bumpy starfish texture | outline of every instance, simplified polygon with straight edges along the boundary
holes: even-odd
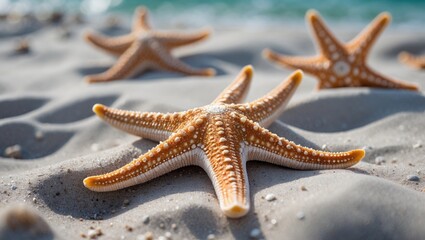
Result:
[[[406,64],[414,68],[419,69],[425,69],[425,56],[415,56],[409,53],[405,52],[401,52],[399,55],[399,59],[401,62]]]
[[[354,39],[350,42],[345,44],[341,42],[332,34],[316,11],[311,10],[306,13],[306,19],[309,23],[311,27],[320,51],[320,55],[312,57],[297,57],[280,55],[268,49],[263,50],[263,56],[271,61],[284,66],[302,70],[317,77],[319,81],[316,89],[346,87],[358,87],[362,86],[367,87],[404,89],[411,90],[419,90],[416,85],[403,82],[384,76],[370,68],[366,63],[367,56],[372,46],[380,34],[390,21],[390,15],[387,13],[383,13],[377,16],[373,22]]]
[[[304,147],[268,131],[265,127],[271,124],[281,113],[302,79],[302,71],[296,71],[289,78],[263,97],[249,103],[241,103],[248,90],[253,72],[252,67],[248,66],[242,70],[233,83],[229,86],[209,105],[182,112],[164,114],[160,113],[144,113],[114,109],[98,104],[93,107],[94,112],[101,118],[113,126],[134,135],[155,140],[161,142],[143,155],[117,170],[101,175],[87,177],[84,181],[84,185],[91,190],[100,192],[116,190],[142,183],[181,167],[189,165],[197,165],[202,167],[208,174],[213,184],[221,208],[228,217],[237,218],[245,215],[249,209],[249,188],[246,167],[247,160],[259,160],[299,170],[347,168],[359,162],[364,156],[365,152],[359,149],[346,152],[326,152]]]
[[[188,65],[171,55],[171,51],[178,47],[188,45],[202,40],[208,37],[210,33],[208,30],[201,31],[197,33],[181,33],[161,32],[152,30],[147,21],[147,10],[141,7],[136,9],[131,33],[127,35],[116,37],[107,37],[100,34],[86,33],[85,38],[91,44],[102,49],[108,53],[118,57],[117,62],[109,69],[104,73],[86,76],[86,81],[90,83],[101,82],[123,79],[137,75],[148,69],[156,69],[181,73],[188,75],[210,76],[215,75],[215,70],[211,68],[205,69],[196,69]]]

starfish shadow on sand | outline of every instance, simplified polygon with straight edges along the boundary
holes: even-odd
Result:
[[[0,113],[0,119],[4,119],[12,117],[14,117],[26,114],[37,109],[38,109],[47,103],[50,99],[38,97],[22,97],[24,98],[6,99],[0,100],[0,109],[3,109]]]
[[[369,89],[345,89],[318,93],[319,97],[313,101],[307,101],[296,105],[286,110],[284,114],[280,116],[279,120],[289,125],[305,130],[313,132],[330,133],[347,131],[362,127],[398,113],[409,112],[421,112],[425,111],[425,97],[417,93],[410,91],[391,90]]]
[[[405,51],[413,54],[416,55],[420,53],[425,53],[425,43],[423,40],[419,39],[409,39],[409,41],[398,43],[397,44],[387,48],[382,52],[382,57],[391,59],[396,58],[399,54],[401,52]]]
[[[203,68],[207,66],[212,68],[216,70],[216,76],[226,75],[226,72],[222,69],[218,65],[213,63],[217,60],[210,56],[206,54],[200,53],[198,54],[194,54],[181,57],[180,60],[196,68]],[[188,76],[183,74],[172,72],[151,70],[149,69],[131,78],[125,79],[120,80],[123,81],[143,81],[174,78],[172,80],[188,78]],[[112,66],[105,64],[94,66],[77,68],[78,75],[83,76],[96,74],[100,72],[104,72]]]
[[[1,134],[8,137],[0,138],[0,152],[5,152],[7,147],[12,146],[19,144],[21,149],[18,158],[23,159],[34,159],[44,157],[50,155],[54,153],[64,146],[72,137],[74,133],[70,131],[57,130],[53,131],[44,131],[42,139],[37,139],[36,134],[36,127],[31,124],[24,122],[18,122],[14,121],[12,124],[12,122],[3,124],[0,128]]]
[[[100,96],[82,99],[79,99],[65,105],[58,106],[56,109],[49,112],[39,117],[38,116],[38,120],[43,123],[62,124],[71,123],[82,120],[88,118],[92,116],[92,112],[90,111],[90,107],[97,102],[101,101],[107,104],[111,104],[118,99],[118,95],[107,95],[105,96]]]

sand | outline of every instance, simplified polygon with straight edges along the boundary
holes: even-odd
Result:
[[[221,213],[211,182],[200,167],[185,167],[141,185],[114,192],[102,193],[91,192],[83,186],[82,181],[86,176],[102,173],[118,168],[153,147],[157,143],[120,132],[104,123],[91,112],[92,104],[99,103],[119,108],[144,111],[172,112],[208,104],[229,84],[244,65],[253,64],[255,71],[248,101],[260,97],[281,82],[292,71],[278,68],[261,58],[261,50],[268,46],[285,54],[313,55],[315,50],[308,31],[303,25],[287,25],[277,29],[217,29],[208,41],[175,52],[186,62],[198,67],[214,67],[219,75],[213,78],[187,77],[172,73],[152,72],[133,79],[93,85],[83,82],[83,75],[103,71],[114,62],[113,58],[83,42],[81,35],[88,25],[72,28],[71,38],[62,38],[60,27],[42,27],[28,35],[31,50],[29,54],[17,55],[12,52],[19,32],[0,37],[0,209],[0,239],[22,238],[39,239],[80,239],[92,237],[100,239],[136,239],[168,237],[175,239],[343,239],[425,239],[423,224],[425,217],[425,113],[425,72],[416,71],[400,64],[395,58],[400,50],[425,51],[425,30],[391,27],[385,31],[373,49],[369,61],[371,66],[389,76],[418,84],[423,90],[419,93],[403,91],[356,88],[315,91],[316,80],[307,74],[283,115],[268,128],[278,134],[303,145],[335,151],[363,148],[368,152],[363,161],[351,168],[342,170],[298,171],[259,162],[248,162],[248,175],[251,191],[251,210],[245,218],[229,219]],[[338,36],[347,41],[361,30],[362,26],[340,26],[331,24]],[[21,159],[8,158],[3,154],[7,147],[16,146]],[[17,218],[26,228],[15,230],[7,220],[19,213]],[[265,198],[272,193],[276,199],[269,201]],[[116,34],[127,29],[111,32]]]

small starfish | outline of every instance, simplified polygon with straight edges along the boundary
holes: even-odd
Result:
[[[302,70],[317,77],[319,81],[317,89],[327,88],[350,87],[357,87],[362,86],[367,87],[388,88],[392,88],[412,90],[419,90],[416,85],[411,84],[395,80],[380,74],[371,69],[366,63],[367,56],[373,44],[386,25],[389,23],[391,16],[387,13],[383,13],[377,16],[375,20],[362,32],[354,39],[350,42],[346,44],[342,43],[332,34],[316,11],[311,10],[306,13],[307,20],[310,24],[320,50],[320,55],[312,57],[295,57],[279,55],[268,49],[263,50],[263,56],[273,62],[293,68]]]
[[[409,53],[405,52],[401,52],[399,55],[399,58],[400,62],[404,63],[414,68],[419,69],[425,69],[425,56],[415,56]]]
[[[138,158],[117,170],[102,175],[87,177],[84,181],[84,185],[91,190],[100,192],[116,190],[142,183],[181,167],[189,165],[197,165],[202,167],[208,174],[214,186],[221,208],[226,216],[234,218],[243,216],[249,211],[249,188],[246,167],[247,160],[259,160],[299,170],[347,168],[359,162],[364,156],[364,150],[359,149],[346,152],[326,152],[300,146],[284,138],[270,132],[265,128],[273,122],[282,112],[286,104],[295,91],[302,79],[302,71],[296,71],[285,81],[265,96],[249,103],[240,103],[245,96],[249,87],[253,71],[252,66],[246,66],[240,73],[234,82],[229,86],[209,105],[182,112],[164,114],[160,113],[144,113],[113,109],[97,104],[93,107],[94,112],[101,118],[113,126],[134,135],[162,142]]]
[[[116,37],[108,37],[98,34],[86,33],[85,38],[88,42],[98,47],[115,56],[119,57],[116,63],[109,69],[105,72],[100,74],[87,76],[86,81],[91,83],[111,81],[131,77],[140,73],[149,68],[171,71],[191,75],[211,76],[215,75],[215,70],[211,68],[205,69],[195,69],[181,61],[171,55],[171,51],[175,48],[193,43],[209,37],[210,31],[206,30],[196,33],[189,34],[185,33],[175,33],[153,31],[147,22],[147,9],[140,7],[136,9],[131,33],[127,35]]]

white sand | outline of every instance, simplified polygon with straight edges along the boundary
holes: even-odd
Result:
[[[16,38],[0,38],[0,152],[17,143],[22,147],[22,160],[0,157],[0,209],[21,203],[37,211],[50,227],[54,238],[67,239],[78,239],[92,227],[100,227],[103,233],[100,239],[135,239],[151,231],[156,239],[170,231],[173,239],[205,239],[212,233],[218,239],[248,239],[253,228],[261,229],[260,239],[425,239],[425,216],[425,98],[423,93],[390,90],[346,89],[315,91],[316,79],[307,75],[287,108],[278,121],[271,125],[270,130],[297,143],[318,148],[325,144],[329,150],[337,151],[365,147],[367,155],[361,163],[349,169],[320,171],[297,171],[265,163],[253,162],[248,163],[248,175],[251,191],[252,208],[248,215],[240,219],[227,219],[220,210],[211,182],[201,168],[189,167],[178,170],[144,184],[109,193],[95,193],[84,188],[82,181],[86,176],[103,173],[117,168],[156,145],[151,141],[137,138],[114,129],[95,117],[90,108],[95,103],[131,110],[168,112],[182,110],[207,104],[231,82],[243,65],[252,64],[256,70],[248,100],[260,97],[284,79],[292,71],[278,68],[261,58],[262,48],[271,47],[279,52],[301,55],[314,55],[315,51],[308,30],[303,26],[286,26],[282,23],[282,28],[262,31],[236,30],[218,31],[206,42],[177,52],[186,62],[199,67],[212,66],[218,70],[219,76],[213,78],[185,77],[170,73],[152,72],[138,78],[105,84],[87,85],[82,79],[85,74],[103,71],[115,60],[85,43],[80,36],[82,29],[76,29],[72,37],[66,40],[59,38],[59,29],[45,28],[29,35],[32,51],[29,55],[15,56],[11,54]],[[369,61],[370,65],[387,75],[418,84],[425,90],[425,73],[409,69],[396,61],[397,52],[403,49],[424,51],[425,30],[406,31],[400,28],[389,28],[381,37],[373,49]],[[336,34],[346,40],[354,36],[361,28],[340,27]],[[3,220],[0,229],[0,240],[11,233]],[[419,182],[408,181],[406,176],[414,174],[420,178]],[[263,198],[271,192],[278,198],[270,202]],[[381,165],[376,165],[375,158],[386,160]],[[45,235],[45,240],[53,237],[50,233]],[[149,222],[144,224],[145,216],[149,216]]]

